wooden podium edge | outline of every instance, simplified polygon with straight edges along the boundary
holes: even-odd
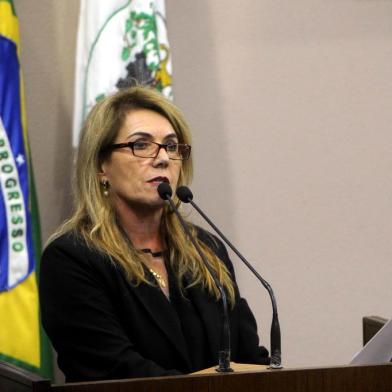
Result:
[[[141,392],[158,390],[162,392],[197,391],[217,391],[221,390],[234,391],[243,391],[262,390],[267,391],[271,390],[280,391],[300,391],[304,392],[311,391],[353,391],[357,392],[366,391],[390,391],[392,384],[392,363],[376,365],[345,365],[330,367],[317,367],[255,370],[248,372],[242,372],[207,374],[196,374],[176,376],[129,379],[75,383],[70,383],[62,385],[52,385],[49,391],[60,392],[101,392],[105,391],[128,392],[136,391]]]

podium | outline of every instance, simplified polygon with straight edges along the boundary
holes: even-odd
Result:
[[[59,392],[149,392],[157,391],[162,392],[216,392],[220,391],[233,392],[251,392],[255,391],[270,392],[379,392],[392,391],[392,363],[378,365],[350,366],[271,370],[266,370],[250,372],[237,372],[226,374],[214,374],[192,375],[116,380],[92,382],[72,383],[60,385],[52,385],[44,380],[33,380],[29,383],[24,382],[24,389],[3,389],[4,372],[0,373],[0,392],[14,391]]]

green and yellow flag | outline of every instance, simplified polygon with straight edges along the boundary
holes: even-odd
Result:
[[[41,252],[40,245],[40,231],[30,154],[28,143],[24,97],[20,61],[20,46],[18,20],[12,0],[0,0],[0,359],[4,360],[40,374],[45,377],[52,378],[52,363],[49,345],[40,325],[37,283],[38,265]]]

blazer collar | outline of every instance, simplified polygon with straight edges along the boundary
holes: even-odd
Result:
[[[188,294],[191,300],[197,309],[204,324],[208,340],[212,358],[216,358],[216,364],[218,362],[220,343],[222,308],[220,301],[217,301],[206,293],[200,286],[195,286],[188,289]]]
[[[183,335],[181,327],[177,314],[168,300],[162,292],[156,286],[152,286],[142,283],[133,289],[134,292],[138,298],[157,325],[165,334],[177,350],[180,353],[188,368],[191,369],[191,365],[184,336]]]
[[[164,333],[181,355],[190,370],[192,367],[187,349],[187,346],[177,314],[168,300],[158,288],[144,283],[142,283],[133,290],[138,298],[157,325]],[[222,317],[222,306],[220,301],[217,301],[198,285],[187,289],[188,295],[198,312],[204,324],[212,358],[216,358],[216,363],[218,363]],[[185,277],[185,285],[187,280]]]

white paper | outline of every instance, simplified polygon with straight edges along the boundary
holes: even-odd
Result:
[[[392,357],[392,319],[390,319],[373,337],[363,348],[363,349],[356,354],[351,361],[350,364],[360,365],[363,364],[372,364],[385,363],[390,361]]]

